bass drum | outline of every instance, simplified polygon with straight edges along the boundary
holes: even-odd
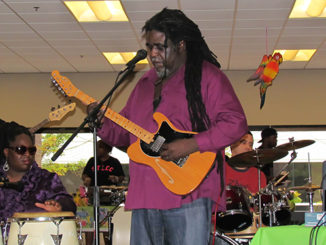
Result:
[[[224,232],[237,232],[245,229],[251,226],[252,222],[252,215],[250,211],[250,201],[249,203],[250,192],[243,187],[237,186],[226,186],[226,212],[218,212],[216,219],[216,225],[218,229]]]
[[[131,217],[131,211],[126,211],[124,210],[124,206],[120,206],[119,208],[114,214],[112,218],[113,228],[112,241],[112,245],[129,245],[130,243],[130,237]]]
[[[224,234],[231,238],[237,240],[237,239],[246,240],[247,242],[247,244],[249,244],[251,239],[253,238],[257,231],[259,227],[259,214],[256,214],[254,211],[253,214],[253,221],[251,226],[244,230],[239,232],[233,233],[226,233]]]

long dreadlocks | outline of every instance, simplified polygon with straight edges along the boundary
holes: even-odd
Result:
[[[210,123],[202,97],[201,92],[202,63],[205,60],[219,67],[220,67],[215,55],[210,50],[201,34],[201,32],[196,24],[191,20],[181,11],[164,8],[163,10],[147,21],[142,29],[143,32],[148,32],[152,30],[156,30],[164,33],[167,39],[170,39],[175,46],[182,40],[186,43],[186,48],[187,56],[185,70],[185,86],[187,94],[186,96],[188,104],[188,109],[192,125],[192,130],[199,132],[203,131],[209,127]]]

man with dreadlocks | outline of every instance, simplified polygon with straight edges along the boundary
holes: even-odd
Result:
[[[223,152],[225,147],[232,144],[247,132],[247,122],[242,108],[227,77],[219,70],[220,66],[215,57],[206,44],[197,25],[178,10],[164,9],[147,21],[143,28],[146,45],[153,68],[143,75],[137,84],[120,114],[150,132],[156,132],[159,128],[153,117],[153,112],[159,112],[165,115],[178,130],[198,132],[193,137],[178,139],[163,145],[160,151],[161,158],[167,161],[174,161],[197,151],[204,152],[208,151],[215,152],[222,160],[222,164],[215,163],[212,169],[196,189],[186,195],[177,195],[168,190],[161,182],[153,168],[130,160],[130,182],[125,207],[132,210],[131,245],[207,245],[209,241],[212,209],[224,210],[225,206],[222,193],[223,179],[221,175],[223,171]],[[105,117],[102,127],[98,132],[101,138],[110,145],[123,147],[134,143],[137,138]],[[91,111],[92,107],[87,110]]]

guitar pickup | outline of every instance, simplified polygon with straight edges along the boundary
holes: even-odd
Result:
[[[158,134],[154,142],[151,144],[150,149],[155,152],[159,152],[160,148],[161,148],[165,141],[165,138],[159,135]]]

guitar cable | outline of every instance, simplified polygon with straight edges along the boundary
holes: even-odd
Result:
[[[311,230],[310,232],[309,245],[313,245],[313,241],[315,236],[315,244],[317,244],[317,234],[320,227],[326,223],[326,222],[324,222],[322,223],[323,218],[326,216],[326,214],[325,212],[317,223]],[[315,232],[316,230],[316,234],[314,234]]]

